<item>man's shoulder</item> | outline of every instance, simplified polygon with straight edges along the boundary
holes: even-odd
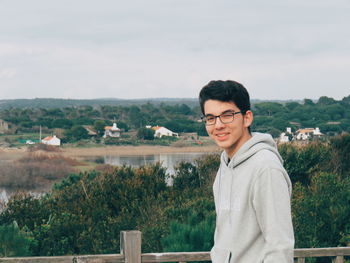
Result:
[[[250,161],[252,165],[259,169],[268,169],[266,168],[275,169],[284,169],[280,159],[279,158],[275,153],[267,149],[263,149],[252,156]]]
[[[280,162],[279,159],[279,157],[273,152],[267,149],[262,149],[254,154],[251,158],[255,161],[262,162],[272,162],[276,161]]]

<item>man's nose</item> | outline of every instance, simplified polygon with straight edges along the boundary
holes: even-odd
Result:
[[[218,129],[219,129],[225,126],[224,122],[223,124],[219,116],[216,117],[215,128]]]

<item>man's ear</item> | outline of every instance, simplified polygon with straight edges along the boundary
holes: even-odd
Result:
[[[244,127],[248,128],[249,127],[250,127],[253,121],[253,115],[252,111],[248,110],[248,112],[247,110],[243,116],[244,118]]]

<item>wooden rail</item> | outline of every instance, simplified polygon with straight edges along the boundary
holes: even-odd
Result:
[[[141,231],[122,231],[120,238],[121,239],[120,246],[120,254],[96,255],[70,256],[42,257],[28,257],[6,258],[0,258],[0,263],[47,263],[113,263],[140,263],[173,262],[183,263],[197,261],[210,261],[210,252],[183,252],[161,253],[141,253]],[[305,258],[324,257],[331,257],[333,263],[345,263],[344,256],[350,256],[350,247],[338,247],[334,248],[322,248],[300,249],[295,249],[294,252],[295,263],[305,263]]]

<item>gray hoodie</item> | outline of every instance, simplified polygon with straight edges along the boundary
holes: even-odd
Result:
[[[217,218],[214,240],[214,246],[211,251],[211,258],[213,263],[289,263],[293,262],[294,235],[292,226],[290,201],[291,193],[291,183],[288,175],[282,165],[283,161],[271,136],[267,134],[253,133],[252,137],[237,151],[230,161],[224,151],[221,156],[221,163],[213,186]]]

